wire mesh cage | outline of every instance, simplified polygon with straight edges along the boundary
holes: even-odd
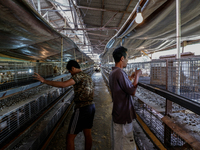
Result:
[[[31,101],[28,102],[23,104],[24,105],[19,106],[16,108],[11,110],[6,113],[4,113],[1,115],[0,116],[0,144],[10,135],[14,132],[21,127],[30,120],[45,109],[49,104],[60,96],[60,93],[58,89],[54,89],[52,90],[51,90],[47,93],[41,95]]]
[[[41,75],[42,77],[47,78],[54,77],[68,72],[66,68],[67,63],[63,63],[62,65],[62,67],[60,62],[0,62],[0,91],[4,91],[8,89],[25,85],[36,82],[38,81],[33,79],[35,78],[33,77],[34,73],[35,72]],[[85,70],[86,73],[90,73],[91,76],[92,70],[91,72],[92,65],[90,64],[80,64],[82,70]]]
[[[200,102],[200,71],[200,58],[188,58],[186,59],[180,59],[160,60],[156,60],[149,62],[136,63],[132,63],[128,64],[126,68],[124,69],[127,73],[129,76],[133,72],[134,72],[136,68],[140,68],[142,70],[142,74],[140,78],[139,77],[139,82],[155,86],[164,89],[182,96],[190,99],[197,102]]]
[[[29,62],[0,62],[0,91],[2,91],[7,90],[7,89],[16,87],[21,86],[32,83],[37,82],[33,77],[34,73],[35,72],[41,75],[42,77],[47,78],[57,76],[61,74],[60,68],[61,70],[61,64],[56,62],[50,63]],[[63,66],[67,65],[64,62]]]
[[[190,116],[185,112],[189,111],[189,114],[198,115],[178,104],[174,102],[169,105],[167,99],[158,95],[147,90],[143,93],[140,89],[139,94],[142,97],[147,99],[145,100],[135,99],[135,109],[138,115],[162,144],[168,149],[193,150],[191,143],[186,140],[183,135],[182,135],[170,126],[170,123],[164,122],[163,123],[163,119],[167,113],[171,118],[173,124],[176,120],[178,122],[174,123],[182,129],[188,129],[188,133],[184,133],[185,135],[190,133],[195,137],[199,137],[200,135],[198,131],[199,130],[198,125],[200,122],[199,117]],[[200,58],[190,58],[184,59],[158,60],[149,62],[135,63],[128,64],[124,71],[129,75],[134,72],[136,68],[140,68],[143,73],[139,80],[139,82],[151,85],[151,86],[160,88],[182,96],[192,101],[199,103],[199,80],[200,76],[199,71],[199,66]],[[105,66],[102,71],[104,77],[108,79],[111,69],[105,67],[110,67],[110,65],[103,65]],[[178,119],[176,118],[172,119],[176,113],[180,116],[183,117]],[[167,110],[170,109],[170,112],[166,113]],[[194,131],[194,125],[195,127],[197,131]],[[152,96],[155,100],[155,101],[151,99]],[[189,130],[189,126],[191,126],[191,130]]]

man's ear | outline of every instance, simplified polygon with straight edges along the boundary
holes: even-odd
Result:
[[[71,70],[74,71],[75,69],[76,68],[72,66]]]
[[[124,56],[122,56],[121,59],[121,61],[124,61]]]

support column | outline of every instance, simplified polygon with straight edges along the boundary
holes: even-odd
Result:
[[[122,46],[122,37],[120,40],[120,46]]]
[[[74,58],[76,62],[76,53],[74,48]]]
[[[38,12],[41,16],[41,9],[40,0],[37,0],[38,4]]]
[[[66,26],[67,24],[66,16],[65,18],[65,23],[64,28],[68,27]],[[63,31],[65,32],[65,37],[67,33],[67,30]]]
[[[61,68],[60,72],[62,75],[63,67],[63,36],[61,39]]]
[[[83,62],[83,52],[82,54],[82,64]]]
[[[48,10],[47,13],[47,21],[49,22]]]
[[[180,0],[176,0],[176,39],[177,37],[176,41],[177,53],[177,57],[175,57],[179,60],[177,60],[176,73],[176,94],[180,94],[180,68],[181,70],[180,65],[180,55],[181,39],[181,14],[180,7],[181,3]]]
[[[186,45],[187,47],[187,41],[183,41],[182,52],[183,53],[184,53],[184,49]]]
[[[171,101],[167,99],[166,100],[166,104],[165,111],[165,115],[169,115],[172,111],[172,101]],[[166,90],[168,90],[168,79],[169,75],[168,72],[169,64],[167,59],[166,61]]]

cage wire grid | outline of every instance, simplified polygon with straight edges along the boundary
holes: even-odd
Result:
[[[141,69],[143,73],[139,80],[139,82],[155,86],[169,91],[177,94],[177,90],[178,86],[179,86],[180,93],[179,94],[184,97],[189,98],[191,101],[200,102],[199,99],[200,67],[200,59],[198,58],[192,59],[184,59],[176,60],[176,59],[165,61],[167,60],[160,60],[149,62],[138,63],[134,63],[128,64],[124,70],[129,76],[137,68]],[[193,148],[187,143],[177,134],[171,130],[166,130],[166,125],[162,122],[161,117],[162,119],[163,114],[159,114],[154,110],[150,108],[147,104],[143,103],[136,102],[136,111],[137,113],[161,142],[169,149],[187,149],[189,150]],[[108,79],[111,69],[115,65],[111,64],[102,64],[102,72],[104,77]],[[177,87],[177,69],[180,69],[180,77],[179,75],[180,83]],[[177,111],[185,110],[187,109],[180,106],[175,106]],[[180,66],[176,66],[179,62]],[[174,103],[171,105],[179,105]]]

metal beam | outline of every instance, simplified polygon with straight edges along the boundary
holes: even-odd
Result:
[[[102,27],[103,25],[103,23],[104,11],[102,11],[101,24]],[[105,6],[104,5],[104,0],[102,0],[102,8],[103,10]]]
[[[53,8],[57,10],[57,8],[51,1],[50,3],[53,7]],[[62,19],[63,20],[64,20],[63,16],[59,13],[61,12],[57,12],[58,16],[59,14]],[[53,20],[52,22],[54,22]],[[50,20],[50,22],[51,22],[51,21]]]
[[[99,46],[101,46],[102,45],[104,41],[108,40],[106,39],[105,39],[101,42],[99,42]],[[106,45],[105,44],[105,46],[106,46]]]
[[[81,28],[75,29],[67,28],[63,28],[61,29],[63,30],[80,30],[93,31],[102,30],[100,31],[105,30],[117,30],[120,28],[116,27],[111,27],[109,28]],[[57,28],[55,29],[60,29],[62,28]]]
[[[37,0],[38,4],[38,11],[41,16],[41,9],[40,0]]]
[[[40,10],[47,11],[54,11],[52,12],[61,11],[72,11],[70,9],[68,10],[56,10],[46,9],[42,9]]]
[[[52,20],[49,22],[53,22],[63,20],[63,18],[61,19]]]
[[[75,45],[86,46],[101,46],[105,47],[107,45],[87,45],[81,44],[77,44]]]
[[[51,7],[53,8],[47,9],[46,10],[49,10],[47,11],[46,12],[42,17],[44,18],[47,14],[48,16],[48,12],[50,10],[51,10],[55,7]],[[45,10],[45,9],[41,9],[41,10]]]
[[[56,26],[57,27],[58,27],[57,23],[56,25],[54,21],[49,20],[49,22],[50,22]]]
[[[9,89],[5,91],[1,91],[0,94],[0,100],[7,97],[11,95],[14,95],[19,93],[24,92],[24,91],[34,87],[38,86],[42,84],[41,82],[34,82],[36,83],[32,83],[24,86],[17,87],[12,89]],[[47,78],[47,80],[52,80],[54,81],[62,78],[67,76],[69,75],[64,74],[53,78],[51,77],[52,78]]]
[[[91,39],[89,40],[101,42],[100,41],[99,39],[93,39],[89,38]]]
[[[169,117],[169,116],[165,116],[161,119],[164,123],[165,124],[172,130],[167,130],[170,131],[172,133],[174,132],[175,133],[188,144],[193,148],[190,149],[198,149],[200,148],[200,144],[199,140],[197,140],[193,134],[194,133],[191,133],[185,130],[185,128],[178,124],[173,121],[174,120]],[[168,141],[166,142],[168,146],[170,144],[169,142],[171,137],[171,134],[169,134],[169,132],[166,134],[170,135],[170,136],[169,139],[165,139]],[[184,149],[183,147],[182,149]]]
[[[79,9],[77,8],[73,1],[71,1],[76,12],[77,16],[78,17],[80,22],[81,28],[85,28],[86,26],[83,21],[81,17],[80,18],[81,15],[80,16],[77,14],[81,14]],[[87,37],[88,44],[91,44],[90,40],[88,36],[87,32],[83,31],[84,35],[84,43],[87,41],[85,40]],[[79,24],[78,25],[78,20],[76,23],[77,27],[74,28],[77,29]],[[88,48],[89,48],[89,47],[88,46]]]
[[[61,17],[64,22],[65,20],[65,19],[62,14],[58,11],[55,12],[59,15],[61,16],[59,17]],[[55,4],[50,1],[49,2],[57,11],[57,8]],[[56,21],[58,21],[57,19]],[[62,8],[61,9],[62,11]],[[53,22],[54,22],[54,21],[53,20]],[[68,26],[69,26],[69,25],[68,24]]]
[[[33,0],[31,0],[32,3],[35,10],[37,10],[37,9]]]
[[[88,27],[93,27],[91,28],[96,27],[98,28],[103,26],[100,25],[97,25],[89,23],[86,23],[88,24],[84,24]],[[112,26],[106,26],[109,27],[114,27]]]
[[[79,18],[77,16],[76,7],[72,0],[69,0],[73,6],[72,9],[73,7],[74,19],[74,25],[76,30],[78,28],[78,24],[77,26],[78,22],[77,18]]]
[[[142,50],[141,51],[142,53],[147,56],[151,59],[151,57],[146,53]]]
[[[73,24],[75,24],[75,22],[73,12],[71,7],[70,7],[72,19],[73,20]],[[70,5],[71,5],[71,1],[69,0],[68,0],[69,4]]]
[[[102,28],[106,28],[104,27],[111,22],[115,17],[118,13],[118,12],[114,14],[108,21]]]
[[[118,25],[118,27],[119,27],[123,19],[125,14],[124,13]],[[133,0],[130,0],[128,5],[126,9],[126,11],[127,11],[130,5]]]
[[[186,108],[199,115],[200,115],[200,103],[194,102],[196,101],[191,101],[191,100],[181,96],[165,90],[145,84],[139,82],[138,85],[161,96],[167,98],[167,99],[180,105],[185,108]]]
[[[107,35],[99,34],[87,32],[87,34],[99,36],[106,37],[110,37]]]
[[[48,0],[49,2],[57,4],[63,7],[71,7],[66,5],[65,5],[61,3],[57,2],[53,0]],[[70,4],[70,3],[69,2],[69,4]]]
[[[57,13],[60,15],[62,19],[59,19],[52,21],[54,24],[54,21],[63,20],[65,23],[65,18],[61,15],[63,14],[60,14],[59,10]],[[53,3],[49,0],[49,3],[56,9],[57,9],[55,4]],[[79,37],[77,35],[76,37],[79,39]],[[67,24],[68,26],[70,25],[68,24]],[[71,8],[71,7],[70,6],[70,8]],[[61,9],[62,9],[62,8],[61,7]],[[55,29],[56,29],[56,28],[55,27]],[[73,33],[73,30],[72,31]]]
[[[77,6],[77,8],[82,9],[94,10],[99,11],[105,11],[114,12],[123,13],[130,14],[131,12],[124,11],[112,10],[105,9],[97,8],[90,7],[82,6]]]

